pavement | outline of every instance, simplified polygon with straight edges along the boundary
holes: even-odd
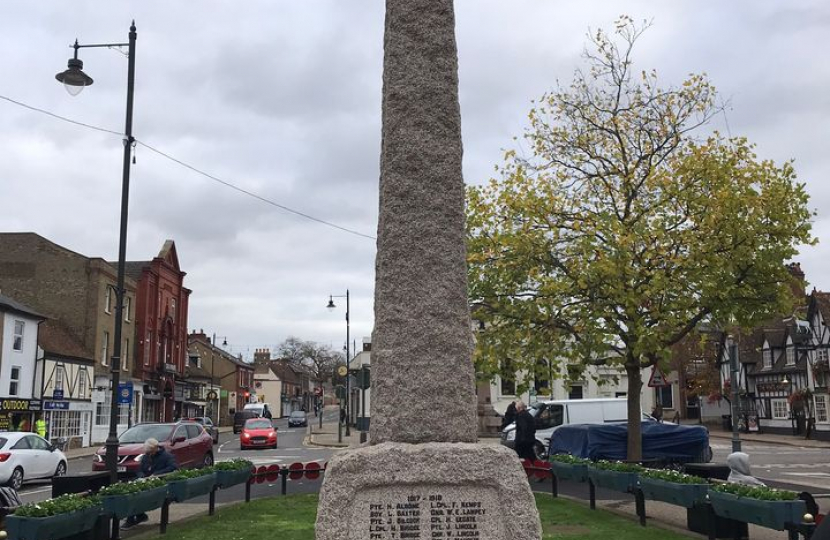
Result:
[[[739,433],[740,441],[754,442],[808,448],[821,448],[830,449],[830,441],[819,441],[798,436],[794,436],[771,434],[753,434]],[[723,439],[732,440],[732,432],[710,430],[710,438]]]

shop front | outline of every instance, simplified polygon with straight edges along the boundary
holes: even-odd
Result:
[[[47,439],[53,443],[66,441],[66,449],[85,447],[90,446],[91,442],[93,414],[96,406],[90,401],[46,400],[43,404],[44,415],[47,423]]]
[[[42,409],[42,405],[41,400],[35,399],[0,398],[0,431],[34,431],[35,422],[41,413]]]

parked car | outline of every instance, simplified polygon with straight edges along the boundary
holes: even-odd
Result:
[[[253,448],[277,448],[277,433],[270,419],[264,418],[253,418],[246,421],[240,435],[240,446],[241,450],[245,450]]]
[[[532,405],[527,411],[535,418],[536,428],[536,442],[533,447],[538,459],[547,460],[548,450],[552,433],[562,425],[589,423],[593,424],[612,423],[625,423],[627,419],[627,400],[615,398],[599,398],[595,399],[557,400],[539,402]],[[505,427],[501,434],[501,444],[511,448],[515,448],[515,422]],[[641,421],[646,422],[655,420],[650,416],[643,413]]]
[[[233,428],[233,433],[235,434],[240,433],[243,428],[245,423],[248,419],[255,418],[261,416],[250,410],[244,410],[242,411],[238,411],[234,413]]]
[[[307,427],[307,414],[303,411],[294,411],[290,413],[288,420],[288,427],[299,426]]]
[[[66,474],[67,468],[67,459],[63,452],[38,435],[26,432],[6,432],[0,434],[0,482],[13,488],[18,491],[25,480],[36,479],[50,479],[56,476],[62,476]]]
[[[118,462],[118,477],[128,478],[135,477],[140,470],[140,461],[144,453],[144,442],[149,438],[156,438],[162,447],[173,455],[180,468],[198,468],[214,465],[213,440],[201,424],[193,422],[181,421],[176,423],[148,423],[138,424],[123,432],[119,437]],[[102,446],[93,457],[92,469],[97,472],[106,470],[105,456],[106,448]]]
[[[212,438],[214,444],[218,444],[219,440],[219,431],[218,427],[214,425],[210,417],[196,417],[187,419],[185,420],[195,422],[201,424],[208,433]]]

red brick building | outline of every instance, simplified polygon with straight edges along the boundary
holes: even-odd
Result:
[[[141,421],[156,421],[169,422],[181,414],[185,395],[183,381],[187,364],[187,324],[189,297],[192,292],[183,285],[186,273],[181,270],[174,241],[167,240],[156,258],[150,261],[131,261],[126,264],[126,273],[137,282],[136,304],[136,348],[134,377],[142,381]]]

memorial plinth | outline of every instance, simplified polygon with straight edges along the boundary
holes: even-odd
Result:
[[[536,506],[521,465],[513,452],[502,446],[464,443],[428,443],[424,444],[384,443],[337,454],[329,463],[319,505],[317,524],[317,539],[364,540],[411,540],[492,539],[533,540],[541,537]]]

